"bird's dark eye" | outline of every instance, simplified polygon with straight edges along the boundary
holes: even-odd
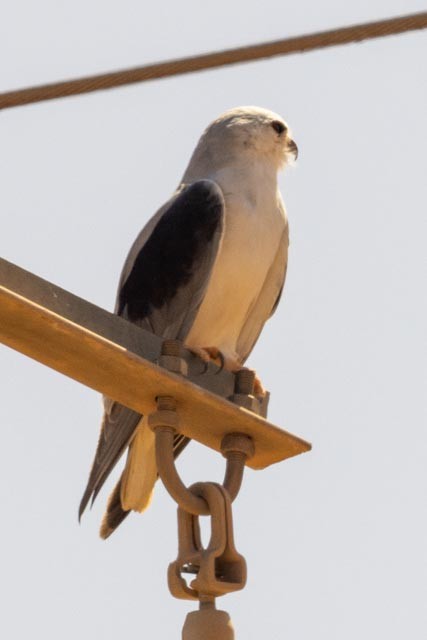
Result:
[[[276,120],[271,122],[271,125],[273,128],[279,135],[283,133],[286,129],[286,127],[284,123]]]

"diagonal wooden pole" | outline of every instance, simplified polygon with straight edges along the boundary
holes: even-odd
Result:
[[[10,108],[32,103],[78,95],[95,91],[110,89],[136,83],[235,64],[259,60],[267,58],[311,51],[328,47],[336,46],[427,28],[427,11],[408,15],[395,17],[368,23],[357,24],[321,32],[305,34],[276,41],[262,43],[145,65],[145,66],[126,69],[34,87],[29,87],[0,94],[0,109]]]

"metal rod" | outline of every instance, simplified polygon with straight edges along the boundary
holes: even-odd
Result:
[[[228,492],[233,502],[239,492],[241,485],[246,461],[254,456],[255,448],[252,439],[248,436],[244,434],[234,433],[229,433],[223,439],[221,443],[221,451],[227,462],[223,485]]]
[[[184,484],[181,480],[176,469],[175,464],[173,446],[175,431],[173,427],[164,425],[153,427],[155,431],[156,457],[157,466],[160,477],[168,492],[181,508],[194,515],[209,515],[209,510],[207,504],[204,499],[193,494]]]
[[[226,469],[223,482],[223,486],[228,492],[232,501],[234,501],[240,490],[242,482],[246,458],[247,456],[242,452],[236,452],[235,451],[227,453],[227,460]]]

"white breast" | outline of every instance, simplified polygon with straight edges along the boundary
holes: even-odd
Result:
[[[283,208],[279,203],[280,196],[277,191],[276,174],[261,167],[251,167],[251,174],[248,179],[248,169],[231,171],[227,170],[208,177],[219,184],[224,194],[226,207],[224,236],[204,299],[185,342],[190,346],[197,347],[215,346],[219,348],[227,358],[239,358],[240,354],[236,353],[236,345],[241,331],[249,314],[256,302],[277,251],[280,239],[286,224]]]

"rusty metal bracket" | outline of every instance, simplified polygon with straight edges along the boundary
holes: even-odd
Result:
[[[159,475],[167,490],[180,507],[194,515],[209,515],[209,510],[203,498],[197,496],[184,485],[179,475],[175,465],[173,445],[175,436],[179,431],[179,419],[174,398],[167,396],[157,397],[157,404],[158,410],[148,416],[148,425],[155,432],[156,444],[156,459]],[[254,455],[255,448],[250,437],[244,434],[237,434],[229,433],[223,439],[221,445],[222,452],[227,461],[225,475],[223,484],[230,496],[231,500],[235,499],[240,488],[246,460]]]
[[[211,482],[197,483],[187,488],[182,481],[176,468],[174,458],[174,437],[181,432],[176,400],[170,396],[161,396],[156,399],[157,411],[148,415],[148,424],[155,434],[156,459],[158,472],[167,490],[178,505],[178,558],[168,566],[168,585],[171,593],[175,598],[200,601],[200,610],[188,614],[183,630],[183,640],[231,640],[235,637],[228,613],[215,609],[215,598],[244,588],[247,576],[246,562],[242,555],[237,552],[234,541],[232,513],[232,502],[240,490],[246,461],[255,455],[255,446],[250,436],[242,433],[226,433],[222,439],[220,449],[226,460],[226,470],[222,485]],[[257,400],[252,394],[254,374],[247,369],[237,380],[236,391],[242,406],[246,404],[258,409]],[[162,364],[174,367],[177,372],[182,366],[179,344],[164,343],[161,358],[169,358]],[[203,547],[200,531],[200,520],[201,515],[209,515],[211,520],[211,535],[208,545]],[[194,574],[194,578],[188,583],[185,574]]]
[[[196,483],[190,487],[190,491],[204,499],[208,506],[211,518],[211,535],[209,543],[205,549],[201,543],[199,517],[190,514],[178,507],[178,527],[179,549],[177,560],[169,565],[168,576],[169,589],[176,598],[199,600],[214,598],[243,588],[246,583],[246,563],[244,559],[235,548],[232,522],[231,499],[226,489],[217,483]],[[189,587],[182,573],[196,573]]]
[[[188,488],[184,485],[175,466],[173,446],[175,435],[180,432],[180,423],[175,400],[169,396],[157,397],[157,411],[148,416],[148,424],[155,434],[157,468],[160,476],[167,490],[178,505],[178,526],[179,550],[177,560],[169,565],[168,580],[170,591],[175,597],[213,603],[215,598],[230,592],[242,589],[246,582],[246,561],[235,549],[231,505],[240,489],[246,460],[254,455],[254,446],[250,437],[244,434],[228,433],[221,442],[221,450],[226,460],[226,468],[223,485],[211,482],[195,484]],[[199,519],[200,515],[209,515],[211,519],[211,537],[208,545],[204,547],[201,540]],[[196,576],[189,586],[182,575],[192,573]]]

